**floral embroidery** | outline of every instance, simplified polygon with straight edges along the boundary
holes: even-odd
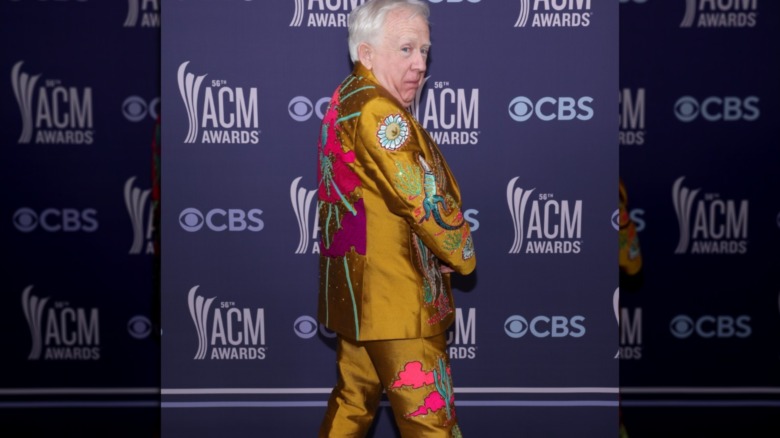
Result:
[[[345,151],[338,137],[338,118],[339,102],[338,97],[336,93],[325,115],[319,142],[319,167],[318,171],[319,183],[319,197],[321,201],[332,203],[341,203],[355,215],[355,211],[347,197],[361,184],[359,178],[348,166],[355,161],[355,155],[353,151]]]
[[[403,146],[408,139],[410,134],[409,126],[406,120],[399,114],[395,114],[386,117],[381,124],[377,133],[380,144],[383,148],[394,151]]]
[[[444,410],[446,415],[446,423],[450,424],[455,421],[454,394],[451,378],[450,368],[443,359],[439,358],[435,367],[430,371],[424,370],[421,361],[406,362],[403,370],[399,372],[395,381],[390,385],[390,389],[397,389],[405,387],[415,389],[433,385],[435,389],[427,395],[421,405],[411,412],[404,415],[408,417],[415,417],[438,411]]]
[[[420,167],[408,163],[395,162],[397,170],[395,177],[395,184],[397,189],[401,192],[407,195],[408,199],[413,199],[422,194],[422,186],[421,182],[423,178]]]

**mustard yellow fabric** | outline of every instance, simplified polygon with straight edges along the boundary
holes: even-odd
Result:
[[[372,425],[384,388],[391,405],[394,418],[402,437],[420,438],[425,437],[461,437],[455,411],[453,389],[449,369],[449,362],[445,353],[446,341],[444,333],[430,338],[358,342],[340,337],[337,344],[338,372],[339,378],[328,402],[328,408],[319,432],[319,438],[363,437]]]
[[[343,337],[360,341],[430,337],[442,333],[453,321],[455,308],[450,286],[450,275],[441,273],[440,267],[443,263],[463,275],[475,270],[476,260],[470,229],[461,212],[461,194],[456,181],[437,145],[409,112],[378,84],[371,71],[356,62],[354,70],[336,90],[324,118],[319,143],[319,197],[318,210],[321,233],[319,316],[320,322]]]
[[[636,226],[629,216],[627,191],[621,178],[619,181],[619,266],[621,271],[630,276],[638,274],[642,267],[642,258]]]

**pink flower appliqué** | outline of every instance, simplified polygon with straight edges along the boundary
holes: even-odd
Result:
[[[357,175],[347,165],[355,161],[354,151],[345,151],[339,139],[338,132],[339,102],[337,90],[333,97],[323,120],[321,135],[318,143],[319,157],[319,167],[318,171],[319,185],[319,200],[334,203],[343,202],[348,209],[354,213],[353,209],[348,200],[348,196],[356,187],[360,186],[360,181]]]

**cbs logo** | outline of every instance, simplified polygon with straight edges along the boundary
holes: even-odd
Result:
[[[261,218],[262,210],[258,209],[251,209],[247,211],[240,209],[226,209],[217,208],[209,210],[205,215],[197,209],[193,208],[186,208],[179,214],[179,221],[180,225],[185,231],[192,232],[197,232],[205,226],[209,229],[216,232],[229,231],[235,232],[248,230],[256,232],[261,231],[264,227],[264,223]]]
[[[594,112],[590,105],[593,101],[593,97],[585,96],[578,99],[570,97],[544,97],[534,102],[530,98],[523,96],[513,98],[508,107],[509,116],[514,120],[518,122],[523,122],[528,120],[534,116],[543,121],[551,121],[555,120],[564,121],[570,121],[575,119],[583,121],[592,119]]]

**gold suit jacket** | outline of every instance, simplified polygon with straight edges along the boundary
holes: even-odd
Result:
[[[476,261],[470,229],[461,212],[461,195],[457,183],[436,144],[408,110],[379,85],[371,71],[357,62],[353,71],[335,91],[322,123],[318,147],[318,210],[320,231],[320,284],[318,316],[321,323],[343,336],[355,340],[401,339],[432,336],[443,332],[454,320],[454,307],[449,275],[440,271],[441,263],[464,275],[475,270]]]

